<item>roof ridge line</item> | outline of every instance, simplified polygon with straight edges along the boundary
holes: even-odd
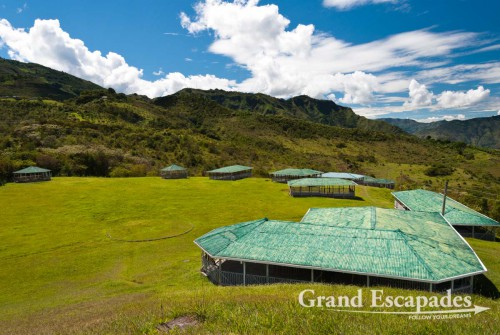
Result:
[[[408,242],[408,240],[406,234],[402,232],[402,231],[398,229],[399,230],[399,234],[401,234],[403,238],[407,243],[406,244],[407,246],[424,267],[432,279],[433,281],[434,279],[434,274],[430,267],[426,264],[425,260],[421,257],[419,255],[415,250]]]
[[[372,206],[371,207],[371,215],[372,213],[371,218],[371,229],[374,230],[375,230],[376,222],[376,207]]]

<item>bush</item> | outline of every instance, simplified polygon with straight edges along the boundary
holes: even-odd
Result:
[[[455,170],[454,168],[440,164],[438,165],[434,165],[430,167],[424,171],[425,175],[433,177],[440,176],[447,176],[452,174]]]

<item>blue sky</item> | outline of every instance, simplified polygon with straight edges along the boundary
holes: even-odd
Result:
[[[200,2],[180,0],[158,1],[85,1],[22,1],[0,0],[0,56],[49,66],[124,92],[145,94],[151,97],[171,94],[185,87],[212,88],[264,93],[283,98],[304,94],[352,107],[356,113],[372,118],[383,117],[411,118],[424,121],[460,119],[500,114],[500,24],[497,16],[500,11],[500,1],[354,0],[270,1],[242,0],[237,1],[205,0]]]

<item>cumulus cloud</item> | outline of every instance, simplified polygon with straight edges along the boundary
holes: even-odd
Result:
[[[418,107],[428,106],[432,105],[432,102],[434,95],[432,92],[427,89],[426,85],[420,83],[414,79],[412,79],[409,86],[409,100],[405,101],[403,106]]]
[[[156,70],[155,75],[162,76],[154,81],[144,80],[142,70],[127,63],[124,57],[116,53],[110,52],[104,55],[99,51],[90,51],[81,40],[73,38],[61,28],[58,20],[37,20],[29,30],[13,28],[7,20],[0,20],[0,44],[6,45],[10,57],[17,60],[34,62],[87,79],[105,87],[113,87],[121,92],[145,94],[152,97],[170,94],[185,87],[191,87],[204,89],[217,88],[250,92],[260,92],[283,98],[303,94],[318,98],[329,97],[342,103],[368,105],[375,102],[380,93],[404,92],[411,84],[404,71],[405,67],[416,66],[424,68],[432,61],[433,66],[446,64],[448,56],[456,50],[476,45],[481,46],[479,34],[459,31],[435,33],[427,29],[405,32],[362,44],[354,44],[337,39],[330,35],[316,32],[314,26],[301,24],[290,28],[290,21],[280,13],[276,4],[260,5],[258,0],[236,0],[232,2],[217,0],[205,0],[195,6],[195,15],[191,17],[184,13],[180,15],[181,24],[191,36],[207,31],[213,33],[214,41],[209,47],[210,52],[228,57],[230,62],[249,71],[250,77],[240,82],[209,75],[185,76],[180,73],[163,73]],[[426,102],[425,96],[411,93],[406,106],[420,106]],[[388,72],[397,67],[400,72]],[[166,33],[173,36],[178,33]]]
[[[234,81],[224,79],[211,75],[184,76],[180,73],[170,73],[155,81],[149,81],[142,79],[143,74],[142,70],[128,64],[121,55],[111,52],[104,56],[100,51],[90,51],[81,40],[72,38],[61,28],[58,20],[35,20],[33,27],[28,30],[14,28],[7,20],[3,19],[0,22],[0,39],[8,48],[8,54],[13,59],[25,62],[35,62],[57,70],[63,71],[88,80],[105,87],[112,87],[121,92],[143,94],[154,97],[173,93],[185,87],[190,87],[204,89],[215,88],[230,89],[235,85]]]
[[[346,10],[350,9],[354,7],[370,4],[391,3],[396,3],[399,1],[397,0],[324,0],[322,4],[326,7],[333,7],[342,10]]]
[[[362,44],[354,45],[326,34],[315,33],[314,25],[300,25],[290,28],[290,21],[279,13],[279,8],[275,5],[258,5],[258,0],[240,0],[232,2],[217,0],[207,0],[198,4],[194,7],[196,14],[193,18],[181,12],[181,25],[193,35],[207,30],[213,32],[215,39],[209,48],[211,52],[229,57],[237,64],[250,71],[251,77],[240,83],[238,89],[250,92],[261,92],[280,97],[305,94],[315,97],[326,97],[332,93],[344,94],[339,102],[365,104],[371,102],[375,92],[402,91],[408,84],[407,80],[393,78],[380,81],[374,73],[396,67],[415,66],[424,67],[429,58],[448,55],[455,49],[466,47],[479,36],[475,33],[459,32],[434,33],[424,29],[401,33],[379,40]]]
[[[490,94],[490,90],[488,89],[485,90],[483,86],[478,86],[477,90],[471,89],[466,92],[454,91],[445,91],[440,94],[437,98],[438,106],[444,108],[451,108],[464,107],[468,106],[473,105],[487,98]]]
[[[436,117],[431,117],[417,120],[417,121],[425,123],[435,122],[444,120],[448,121],[457,120],[465,120],[466,118],[464,114],[459,114],[455,115],[447,115]]]

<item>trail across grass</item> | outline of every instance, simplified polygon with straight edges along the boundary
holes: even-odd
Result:
[[[466,320],[416,322],[400,316],[378,316],[334,314],[330,311],[301,308],[297,302],[297,295],[302,289],[311,287],[329,294],[354,294],[359,287],[319,285],[278,285],[247,287],[216,287],[200,275],[200,251],[192,241],[197,237],[219,226],[266,217],[273,219],[299,221],[309,207],[372,206],[393,207],[389,189],[357,187],[358,200],[290,197],[286,186],[259,177],[234,182],[212,181],[202,177],[183,180],[163,180],[159,178],[56,178],[50,182],[31,184],[8,184],[0,189],[0,333],[43,333],[155,333],[157,324],[179,315],[196,314],[203,321],[191,333],[273,333],[302,334],[309,330],[315,333],[382,333],[390,330],[394,333],[420,333],[432,328],[435,334],[468,333],[475,328],[490,334],[500,316],[498,301],[477,296],[473,302],[493,309]],[[494,285],[500,287],[500,265],[497,259],[500,249],[498,243],[471,240],[478,254],[490,271],[487,276]],[[120,239],[151,239],[179,234],[191,228],[190,232],[177,237],[142,243],[129,243],[112,240],[107,235]],[[396,293],[408,291],[388,290]]]

